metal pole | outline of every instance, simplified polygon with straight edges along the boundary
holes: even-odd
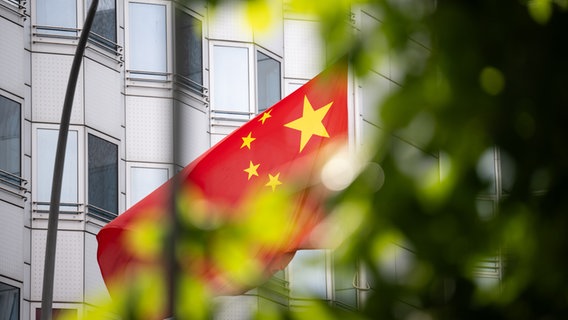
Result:
[[[46,245],[43,280],[41,314],[41,320],[52,320],[52,311],[54,280],[55,261],[58,221],[65,156],[65,155],[72,105],[79,72],[86,44],[98,5],[99,0],[92,0],[84,24],[77,47],[71,68],[63,106],[54,167],[48,222]]]

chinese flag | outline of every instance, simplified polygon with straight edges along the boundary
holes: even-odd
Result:
[[[176,207],[181,222],[192,227],[184,229],[181,238],[194,236],[202,245],[178,245],[178,258],[183,271],[202,279],[214,294],[239,294],[258,285],[276,271],[286,267],[296,250],[301,248],[308,236],[323,218],[326,190],[318,181],[320,166],[327,157],[329,147],[346,142],[348,126],[347,103],[347,62],[343,60],[327,69],[291,94],[232,133],[182,170],[174,179],[170,180],[108,224],[98,234],[98,260],[103,277],[112,294],[112,282],[120,283],[121,279],[132,278],[139,268],[160,264],[160,255],[148,253],[143,242],[137,241],[137,234],[144,234],[147,227],[158,227],[167,221],[172,202],[172,191],[176,190]]]

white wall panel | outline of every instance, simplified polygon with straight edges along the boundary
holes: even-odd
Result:
[[[165,162],[172,162],[172,158],[173,154],[172,149],[173,129],[172,100],[168,99],[145,97],[137,97],[129,96],[126,101],[126,154],[127,160],[136,161]]]
[[[380,110],[383,100],[387,97],[390,92],[390,81],[382,76],[374,72],[369,72],[368,77],[360,82],[360,105],[361,107],[360,112],[363,119],[374,124],[380,124]]]
[[[180,102],[176,102],[176,116],[175,118],[177,122],[176,134],[178,134],[179,148],[178,152],[180,159],[176,159],[176,163],[182,166],[186,165],[206,151],[210,146],[209,125],[208,117],[206,113],[189,106]]]
[[[220,297],[215,299],[216,306],[217,308],[214,317],[215,320],[241,320],[250,319],[254,318],[254,316],[258,308],[258,297],[254,296],[246,296],[238,296],[228,297],[230,296]]]
[[[101,274],[96,257],[97,247],[98,247],[95,235],[89,233],[85,233],[85,302],[98,305],[109,302],[110,298]]]
[[[34,53],[32,56],[32,116],[33,121],[59,123],[61,120],[61,114],[71,66],[73,57],[64,55],[44,54]],[[81,68],[74,97],[70,123],[77,124],[83,124],[83,78],[82,74],[83,66]]]
[[[57,245],[55,263],[54,290],[53,301],[78,302],[83,300],[83,281],[84,245],[83,232],[58,230]],[[32,257],[31,280],[31,300],[41,300],[45,251],[45,247],[47,230],[32,230]]]
[[[284,77],[310,79],[323,70],[324,65],[325,53],[324,48],[321,42],[317,23],[312,21],[294,20],[284,20],[284,57],[286,61],[284,70]]]
[[[253,36],[252,29],[249,24],[245,23],[247,18],[245,12],[244,7],[240,1],[230,1],[221,3],[213,9],[209,10],[209,39],[238,41],[249,42],[253,42]]]
[[[121,92],[121,74],[89,59],[84,59],[85,75],[85,112],[86,124],[109,135],[118,139],[121,135],[121,121],[123,113],[123,100]]]
[[[16,280],[23,281],[23,236],[24,238],[23,229],[23,209],[9,204],[0,200],[0,245],[0,271],[0,275],[2,275]]]
[[[22,97],[24,96],[24,57],[26,56],[24,53],[23,28],[5,19],[0,19],[0,88]]]
[[[269,13],[270,15],[271,23],[267,30],[255,30],[253,31],[255,43],[267,49],[280,56],[284,56],[284,36],[283,13],[282,0],[274,0],[266,2],[270,7]]]

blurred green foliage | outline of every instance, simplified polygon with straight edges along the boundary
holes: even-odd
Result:
[[[354,233],[337,249],[337,259],[345,264],[362,263],[368,268],[372,288],[360,310],[347,312],[321,302],[301,312],[282,310],[259,313],[258,318],[280,319],[568,319],[568,93],[568,1],[535,0],[531,1],[424,1],[420,0],[362,1],[308,1],[292,0],[287,2],[291,9],[316,16],[322,23],[322,35],[330,60],[348,53],[355,76],[364,78],[371,68],[397,56],[404,72],[401,82],[380,105],[380,133],[374,141],[372,160],[353,183],[335,197],[330,205],[335,206],[340,217],[355,216],[359,224],[349,226]],[[178,301],[195,301],[199,303],[179,303],[180,318],[207,318],[210,311],[206,296],[190,278],[180,281],[182,296]],[[402,277],[394,278],[382,269],[386,254],[393,243],[402,245],[414,253]],[[378,15],[380,22],[374,28],[357,30],[350,20],[349,10],[360,6]],[[475,271],[486,258],[497,261],[501,279],[497,285],[484,285]],[[419,155],[401,153],[398,141],[407,134],[422,137]],[[269,1],[250,0],[247,15],[253,20],[266,14]],[[480,167],[487,154],[497,156],[494,168],[498,178],[485,175]],[[415,56],[411,49],[418,44],[427,48],[428,56]],[[489,209],[479,203],[489,193]],[[268,22],[261,20],[255,26],[265,26]]]

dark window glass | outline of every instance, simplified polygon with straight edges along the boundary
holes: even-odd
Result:
[[[281,79],[280,64],[279,62],[260,52],[257,52],[257,74],[258,106],[258,111],[261,112],[270,107],[281,99]]]
[[[88,136],[88,172],[89,176],[88,187],[88,200],[89,206],[94,206],[100,209],[116,214],[118,213],[118,147],[114,144],[90,134]]]
[[[19,320],[20,318],[19,314],[20,308],[20,289],[0,282],[0,319],[13,320]]]
[[[18,103],[2,96],[0,96],[0,174],[0,178],[12,180],[5,173],[17,176],[20,176],[20,162],[21,152],[20,148],[21,134],[21,109]]]
[[[108,46],[112,47],[117,42],[116,27],[116,0],[99,0],[98,7],[94,18],[90,36],[94,40]],[[93,0],[88,0],[87,3],[86,12],[87,12]]]
[[[202,56],[202,22],[181,10],[176,9],[175,14],[176,68],[176,74],[183,77],[182,80],[191,80],[186,83],[195,87],[196,83],[198,88],[203,85]]]

